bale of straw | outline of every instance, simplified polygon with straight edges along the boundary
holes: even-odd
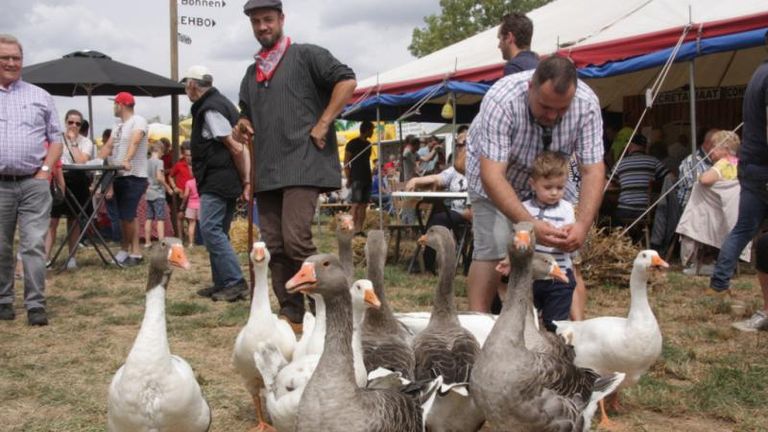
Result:
[[[248,244],[248,221],[244,218],[235,218],[231,224],[229,233],[230,241],[236,253],[249,253],[251,245]],[[254,241],[260,240],[259,228],[254,225]]]
[[[587,287],[597,287],[610,284],[620,287],[628,287],[634,260],[642,248],[632,243],[631,239],[627,235],[622,236],[620,228],[609,229],[605,228],[597,228],[593,226],[588,234],[587,241],[580,252],[580,267]],[[649,284],[653,287],[665,286],[667,282],[665,274],[652,274]]]

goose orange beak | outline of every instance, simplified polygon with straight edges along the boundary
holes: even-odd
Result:
[[[364,289],[364,301],[367,307],[378,309],[381,307],[381,303],[378,297],[372,287]]]
[[[286,284],[286,290],[291,294],[299,292],[304,293],[310,292],[316,288],[317,280],[314,263],[303,263],[300,269]]]
[[[553,264],[550,270],[549,276],[550,276],[554,279],[558,280],[562,282],[566,283],[570,282],[567,276],[562,270],[557,263],[553,263]]]
[[[354,229],[354,220],[351,215],[346,214],[339,216],[339,219],[340,229],[344,231],[353,231]]]
[[[420,246],[425,246],[427,242],[427,238],[426,234],[424,234],[419,237],[417,241]]]
[[[654,266],[664,268],[668,268],[669,264],[660,257],[657,255],[653,255],[651,261],[652,266]]]
[[[191,265],[188,260],[183,247],[181,244],[173,244],[169,252],[168,260],[171,265],[187,270],[191,269]]]
[[[264,261],[266,255],[265,252],[264,247],[261,246],[254,243],[251,254],[252,259],[256,262],[260,262]]]
[[[529,232],[524,230],[515,232],[514,243],[515,247],[519,250],[525,250],[531,247],[531,237]]]

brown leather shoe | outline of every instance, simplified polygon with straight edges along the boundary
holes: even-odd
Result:
[[[719,291],[711,287],[707,287],[705,291],[705,296],[711,298],[718,300],[726,301],[733,300],[732,293],[730,289]]]
[[[285,315],[280,314],[278,318],[288,323],[296,335],[301,335],[303,332],[303,324],[301,323],[297,323],[292,321]]]

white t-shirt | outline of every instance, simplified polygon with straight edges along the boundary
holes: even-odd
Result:
[[[575,222],[575,214],[573,205],[562,198],[556,205],[548,206],[543,206],[531,199],[523,202],[524,208],[536,219],[546,221],[555,227],[560,228],[564,226]],[[550,254],[556,259],[559,266],[564,270],[572,268],[571,254],[552,247],[537,244],[535,250],[539,252]]]
[[[89,159],[93,156],[94,150],[94,146],[92,142],[89,138],[79,135],[73,142],[64,134],[63,139],[64,148],[62,152],[61,163],[67,165],[76,164],[72,157],[74,151],[72,148],[74,143],[81,152],[87,155]]]
[[[466,192],[468,189],[468,184],[465,176],[455,170],[455,168],[451,166],[440,173],[440,177],[441,185],[446,188],[451,192]],[[455,200],[451,200],[451,210],[462,213],[467,209],[467,200],[461,199],[457,199]]]
[[[131,138],[134,132],[138,130],[143,131],[143,136],[139,142],[138,146],[131,161],[131,171],[120,171],[118,176],[134,176],[143,178],[147,178],[148,125],[146,120],[140,116],[135,114],[123,123],[118,123],[114,129],[112,140],[114,144],[112,154],[111,163],[117,165],[122,164],[128,149]]]
[[[232,127],[227,119],[220,113],[212,109],[205,112],[205,121],[203,126],[202,137],[205,139],[215,138],[221,140],[230,135],[232,131]]]

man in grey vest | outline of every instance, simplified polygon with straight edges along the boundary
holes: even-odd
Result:
[[[280,304],[280,315],[291,323],[294,330],[300,330],[304,311],[303,297],[297,294],[289,295],[285,289],[285,283],[300,267],[304,259],[317,252],[312,240],[311,225],[319,193],[340,189],[341,170],[333,122],[351,96],[356,86],[354,72],[324,49],[315,45],[292,43],[289,37],[283,34],[284,17],[281,0],[249,0],[244,7],[244,13],[249,17],[254,34],[261,47],[245,74],[240,89],[240,118],[235,132],[254,142],[255,192],[258,206],[261,234],[271,254],[270,267],[274,290]]]

